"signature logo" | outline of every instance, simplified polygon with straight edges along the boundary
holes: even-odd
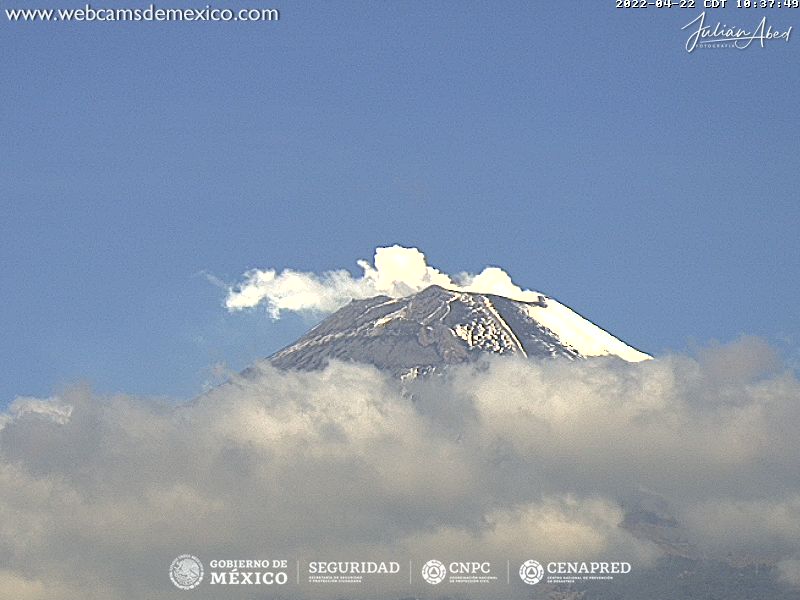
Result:
[[[746,29],[735,26],[731,26],[718,22],[713,26],[706,24],[706,13],[705,11],[680,29],[685,30],[694,26],[686,42],[686,50],[690,53],[696,49],[716,45],[744,50],[751,46],[757,40],[763,49],[766,41],[773,41],[782,40],[788,43],[793,27],[782,31],[767,24],[767,19],[765,15],[754,29]]]

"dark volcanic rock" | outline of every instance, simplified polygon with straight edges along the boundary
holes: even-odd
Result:
[[[471,361],[485,352],[540,357],[583,358],[581,353],[535,319],[529,310],[534,307],[546,308],[550,300],[541,295],[536,302],[522,302],[495,295],[450,291],[437,286],[432,286],[416,294],[402,298],[379,297],[353,301],[323,321],[294,343],[270,357],[270,362],[279,368],[309,370],[323,368],[329,360],[336,359],[370,364],[398,375],[421,373],[447,365]],[[585,321],[587,325],[600,331],[597,327]]]

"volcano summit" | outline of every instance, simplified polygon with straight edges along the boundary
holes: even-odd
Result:
[[[630,362],[646,361],[650,356],[628,345],[552,298],[541,295],[534,301],[513,300],[499,295],[450,290],[433,285],[417,293],[398,299],[382,295],[367,299],[354,300],[327,318],[294,343],[274,354],[268,360],[278,368],[308,370],[321,369],[331,359],[371,364],[397,375],[420,374],[445,366],[474,360],[486,352],[535,358],[563,358],[574,360],[597,356],[615,356]]]

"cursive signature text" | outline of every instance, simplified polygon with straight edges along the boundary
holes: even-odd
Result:
[[[765,15],[753,30],[749,30],[734,26],[730,26],[717,22],[715,26],[706,25],[706,12],[702,12],[700,15],[680,29],[684,30],[696,24],[696,28],[686,41],[686,49],[690,54],[699,46],[716,43],[728,42],[738,49],[743,50],[749,47],[757,39],[763,49],[766,40],[783,40],[788,42],[793,28],[791,26],[783,32],[768,25]]]

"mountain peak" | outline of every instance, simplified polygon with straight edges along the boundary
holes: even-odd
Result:
[[[577,360],[594,356],[612,355],[633,362],[649,359],[648,355],[636,350],[553,299],[539,294],[537,300],[524,302],[497,295],[450,290],[436,284],[401,299],[383,296],[353,301],[327,318],[294,343],[268,358],[271,363],[280,368],[311,370],[321,368],[331,359],[367,363],[399,375],[429,371],[446,365],[472,361],[486,352],[532,358],[562,358]]]

